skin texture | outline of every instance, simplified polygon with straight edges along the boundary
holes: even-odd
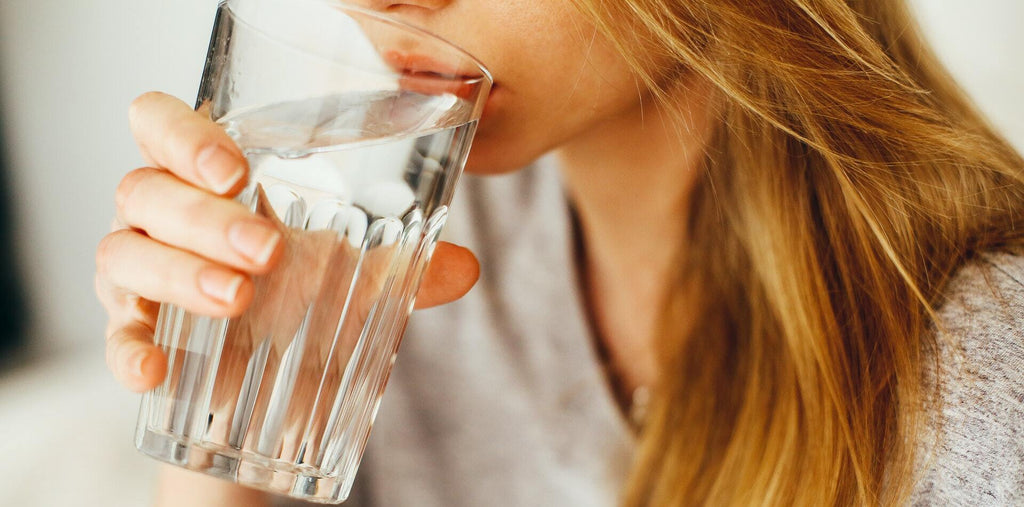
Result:
[[[702,140],[699,107],[692,125],[677,125],[646,97],[626,63],[567,0],[413,0],[401,2],[365,1],[360,3],[430,30],[466,49],[489,67],[496,81],[467,164],[467,172],[498,173],[514,170],[553,150],[560,154],[568,195],[579,211],[584,250],[583,279],[597,334],[608,351],[617,374],[629,388],[650,383],[656,374],[650,342],[664,278],[679,238],[683,194],[694,172],[688,169]],[[130,112],[131,128],[147,166],[127,174],[116,191],[117,216],[112,231],[98,246],[96,290],[109,315],[106,358],[115,377],[130,390],[143,391],[158,385],[167,374],[166,357],[152,342],[158,302],[172,302],[197,313],[215,316],[238,316],[252,302],[253,277],[267,272],[281,261],[284,235],[278,226],[228,199],[241,190],[248,167],[232,140],[201,112],[195,112],[178,99],[154,92],[135,99]],[[479,275],[478,261],[467,249],[440,242],[417,298],[417,309],[451,302],[469,291]],[[186,500],[161,494],[160,505],[218,505],[234,495],[252,495],[220,480],[189,484],[191,474],[167,473],[160,491],[172,491],[187,484],[196,497]],[[638,260],[636,252],[661,252],[665,255]],[[694,92],[692,102],[702,104],[703,96]],[[650,216],[666,217],[655,221],[635,219]]]
[[[486,115],[477,132],[466,171],[481,173],[505,172],[520,168],[592,127],[597,123],[638,106],[638,88],[628,67],[607,42],[597,36],[593,28],[567,0],[455,1],[361,2],[366,5],[427,29],[467,50],[487,65],[495,78],[496,86],[491,96]]]

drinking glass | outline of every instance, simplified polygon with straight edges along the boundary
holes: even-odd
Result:
[[[154,338],[168,356],[168,373],[163,384],[143,396],[135,440],[139,451],[163,461],[250,486],[317,502],[339,503],[348,495],[423,274],[448,213],[448,207],[492,83],[488,72],[476,59],[442,39],[369,10],[329,0],[225,0],[220,2],[196,107],[224,127],[243,150],[251,168],[248,184],[236,200],[277,223],[283,233],[284,253],[271,273],[256,277],[253,303],[241,317],[227,319],[198,316],[173,305],[161,306]]]

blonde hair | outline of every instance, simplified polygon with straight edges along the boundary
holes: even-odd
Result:
[[[921,377],[928,361],[934,361],[934,309],[951,274],[976,252],[1021,243],[1024,202],[1024,161],[978,114],[924,44],[905,4],[898,0],[577,0],[578,6],[621,51],[653,94],[667,101],[686,74],[712,82],[723,99],[715,133],[707,149],[706,170],[694,193],[685,249],[664,313],[658,344],[662,368],[624,501],[625,505],[889,505],[905,500],[913,481],[915,452],[928,388]]]

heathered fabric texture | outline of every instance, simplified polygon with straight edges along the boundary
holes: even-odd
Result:
[[[479,283],[463,301],[414,314],[348,505],[362,507],[615,506],[633,455],[633,436],[614,400],[592,342],[575,275],[571,220],[556,171],[548,163],[502,177],[466,177],[454,203],[447,238],[475,250],[483,269]],[[948,335],[942,342],[942,390],[944,403],[940,445],[930,446],[931,438],[922,439],[922,455],[928,455],[912,500],[917,505],[1024,505],[1024,340],[1020,339],[1024,325],[1024,258],[989,254],[965,267],[949,288],[949,300],[940,310]]]
[[[1024,256],[1001,253],[988,253],[980,256],[961,269],[946,291],[947,298],[938,311],[944,333],[939,335],[938,374],[938,400],[940,409],[931,415],[930,433],[921,439],[919,461],[920,478],[913,496],[913,505],[1024,506]]]

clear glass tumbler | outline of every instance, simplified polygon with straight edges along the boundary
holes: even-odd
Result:
[[[136,447],[156,459],[244,484],[317,502],[339,503],[348,495],[425,268],[434,248],[492,82],[487,70],[472,56],[434,36],[371,11],[329,0],[225,0],[220,3],[196,107],[224,127],[244,151],[251,168],[250,180],[238,200],[255,212],[274,219],[284,233],[284,254],[272,272],[257,278],[253,303],[241,318],[220,319],[194,315],[170,304],[162,306],[154,335],[170,361],[165,383],[143,396],[136,436]]]

